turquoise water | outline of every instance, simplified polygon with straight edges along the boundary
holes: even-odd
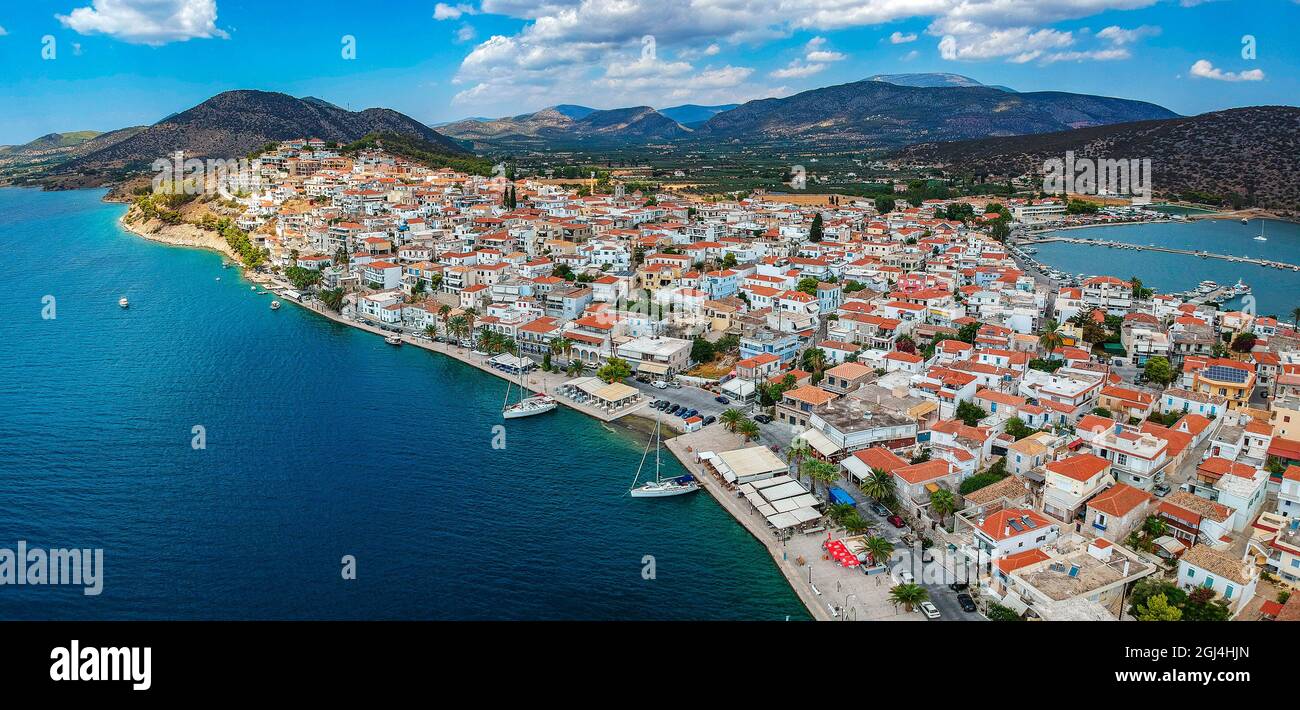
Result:
[[[0,587],[0,618],[453,619],[805,619],[808,615],[764,549],[704,493],[657,502],[623,497],[641,457],[642,443],[564,408],[556,413],[508,424],[504,451],[490,446],[503,392],[501,380],[417,347],[393,348],[377,338],[289,305],[276,312],[214,253],[155,244],[130,235],[114,224],[124,207],[101,203],[98,191],[51,193],[0,188],[0,276],[5,284],[0,309],[0,546],[104,547],[105,590],[94,598],[73,587]],[[342,580],[340,559],[355,555],[358,579]],[[206,449],[191,448],[195,424],[206,429]],[[41,319],[44,296],[55,297],[56,318]],[[641,577],[645,555],[655,557],[655,580]],[[665,451],[668,471],[682,471]]]
[[[1257,312],[1262,315],[1279,315],[1288,321],[1290,310],[1300,305],[1300,273],[1237,262],[1157,252],[1117,249],[1082,244],[1050,243],[1036,246],[1038,261],[1068,272],[1115,276],[1126,280],[1136,274],[1146,285],[1160,292],[1179,292],[1194,288],[1206,278],[1228,286],[1240,279],[1251,286]],[[1233,220],[1205,220],[1183,223],[1157,223],[1109,226],[1061,231],[1063,236],[1205,251],[1213,253],[1269,259],[1300,265],[1300,224],[1268,220],[1262,228],[1267,241],[1253,241],[1261,232],[1261,220],[1256,219],[1245,225]],[[1224,304],[1224,310],[1241,306],[1241,298]]]

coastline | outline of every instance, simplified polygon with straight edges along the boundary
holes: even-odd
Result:
[[[767,550],[774,564],[815,621],[829,621],[833,618],[817,600],[819,594],[811,584],[797,575],[774,537],[755,522],[701,468],[694,460],[692,443],[702,437],[713,438],[717,436],[734,437],[719,423],[715,423],[690,435],[676,430],[663,442],[686,470],[694,474],[718,505]],[[241,266],[226,243],[214,234],[190,225],[163,225],[156,221],[140,224],[127,223],[124,214],[118,221],[125,231],[153,242],[174,246],[207,249],[223,254],[235,263],[244,279],[272,290],[289,288],[271,276],[248,272]],[[657,419],[644,415],[650,400],[643,400],[626,411],[613,416],[562,397],[555,397],[557,402],[606,424],[617,426],[639,436],[652,433]],[[514,381],[511,376],[488,365],[466,348],[402,334],[402,343],[447,356],[507,381]],[[314,303],[298,301],[277,291],[278,298],[336,322],[382,337],[393,334],[377,327],[351,319]],[[569,378],[568,374],[535,372],[529,375],[526,385],[531,392],[544,393]],[[677,429],[682,423],[671,417],[663,417],[669,428]],[[154,232],[141,229],[156,223]]]

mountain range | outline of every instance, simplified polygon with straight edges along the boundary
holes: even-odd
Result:
[[[53,184],[85,184],[87,176],[99,176],[101,182],[111,181],[121,175],[147,170],[154,160],[182,150],[187,158],[241,158],[275,141],[307,137],[342,143],[354,141],[371,134],[388,133],[406,135],[420,139],[451,155],[468,153],[463,147],[416,120],[392,110],[380,108],[351,112],[323,100],[310,97],[301,99],[280,93],[249,90],[238,90],[221,93],[188,110],[172,115],[157,123],[70,157],[48,170],[42,178]],[[83,145],[100,140],[102,135]]]
[[[0,148],[0,180],[71,188],[117,182],[130,175],[147,172],[152,162],[182,149],[188,157],[240,158],[278,140],[314,137],[343,144],[363,139],[396,146],[429,162],[443,160],[475,170],[486,160],[474,156],[467,148],[489,155],[511,151],[579,147],[622,149],[671,143],[687,147],[723,144],[800,149],[884,149],[906,162],[947,165],[954,171],[1000,174],[1030,172],[1045,159],[1073,149],[1076,153],[1152,158],[1157,189],[1248,196],[1270,205],[1300,205],[1293,177],[1300,145],[1300,108],[1256,107],[1185,117],[1148,102],[1061,92],[1016,92],[957,75],[877,75],[865,80],[737,105],[684,105],[657,110],[647,105],[606,110],[567,104],[506,118],[460,120],[436,130],[404,114],[379,107],[353,112],[319,98],[252,90],[228,91],[154,124],[104,133],[82,132],[47,135],[23,145]]]
[[[810,90],[787,97],[756,100],[737,106],[685,106],[659,111],[646,106],[603,111],[560,105],[533,113],[488,121],[464,120],[440,127],[442,132],[482,150],[660,142],[686,139],[797,143],[809,146],[851,144],[866,147],[899,147],[916,142],[1039,133],[1122,122],[1177,117],[1175,113],[1157,105],[1134,100],[1058,92],[1015,92],[1005,88],[984,86],[966,77],[950,74],[878,75],[867,80]],[[925,86],[889,83],[888,78],[904,81]]]
[[[912,145],[900,151],[894,156],[908,163],[943,166],[950,172],[977,175],[1042,174],[1044,160],[1063,157],[1068,150],[1083,158],[1150,159],[1153,189],[1163,195],[1181,195],[1200,201],[1247,204],[1286,210],[1300,209],[1300,184],[1294,177],[1300,173],[1300,108],[1285,106],[1262,106],[1226,110],[1165,120],[1133,122],[1043,134]]]

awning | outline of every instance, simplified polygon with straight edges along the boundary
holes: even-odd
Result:
[[[842,449],[819,431],[814,429],[810,429],[801,433],[795,437],[796,441],[802,440],[815,450],[825,457],[830,457]]]
[[[727,381],[721,385],[722,391],[736,398],[745,399],[753,395],[756,389],[754,383],[744,380],[737,379]]]
[[[656,375],[666,375],[670,368],[666,365],[648,361],[640,361],[637,366],[636,371],[640,373]]]
[[[834,486],[829,489],[829,495],[830,499],[833,504],[839,504],[856,505],[855,499],[842,489],[836,486]]]

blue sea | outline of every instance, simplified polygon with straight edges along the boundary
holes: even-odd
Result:
[[[625,498],[645,441],[568,410],[508,424],[505,449],[491,447],[503,394],[502,381],[445,357],[412,347],[399,348],[289,304],[277,312],[214,253],[155,244],[124,232],[115,222],[125,207],[102,203],[100,191],[45,192],[5,188],[0,197],[0,547],[103,548],[103,594],[86,597],[79,587],[0,586],[0,619],[807,619],[808,615],[763,548],[704,493],[659,502]],[[356,580],[342,579],[343,556],[356,559]],[[204,427],[206,448],[193,449],[195,426]],[[642,578],[645,556],[654,557],[654,579]],[[668,472],[682,470],[665,450]]]
[[[1114,276],[1126,280],[1135,275],[1148,287],[1164,293],[1180,292],[1195,288],[1204,279],[1230,286],[1240,279],[1251,286],[1257,314],[1278,316],[1289,322],[1292,308],[1300,307],[1300,273],[1238,262],[1158,252],[1119,249],[1070,243],[1035,244],[1038,251],[1036,258],[1043,263],[1071,273]],[[1244,225],[1238,220],[1203,220],[1180,223],[1169,222],[1110,226],[1060,231],[1061,236],[1186,249],[1300,264],[1300,224],[1271,220],[1255,219]],[[1242,298],[1224,303],[1224,310],[1241,308]],[[1261,231],[1268,241],[1254,241]]]

